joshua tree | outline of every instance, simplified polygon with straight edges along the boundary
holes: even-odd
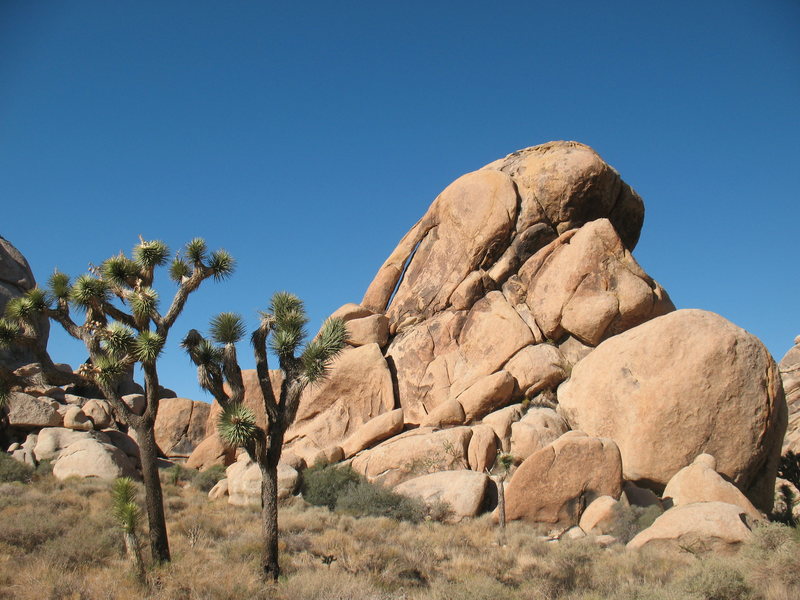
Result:
[[[514,462],[512,454],[499,452],[497,456],[496,465],[496,470],[498,473],[496,479],[498,494],[498,518],[500,530],[500,544],[505,546],[506,509],[505,511],[505,492],[504,494],[505,481]]]
[[[302,392],[309,385],[325,377],[330,362],[342,349],[346,340],[346,328],[341,319],[328,319],[313,340],[305,345],[301,354],[296,356],[306,337],[305,326],[308,322],[302,301],[294,295],[280,291],[273,296],[268,312],[261,312],[260,326],[251,335],[256,363],[258,380],[264,400],[265,424],[257,423],[255,413],[244,405],[244,387],[241,369],[238,363],[235,345],[245,335],[245,327],[240,316],[232,313],[223,313],[211,319],[211,342],[195,330],[189,331],[183,343],[191,359],[197,365],[199,384],[214,395],[222,408],[217,428],[223,441],[231,446],[244,448],[251,459],[259,465],[262,476],[261,495],[264,544],[261,565],[264,580],[277,580],[279,574],[277,508],[277,469],[286,430],[294,420]],[[283,375],[279,398],[275,397],[268,367],[267,348],[268,337]]]
[[[140,515],[140,511],[136,501],[136,490],[134,482],[129,477],[115,479],[112,489],[112,513],[122,530],[127,553],[134,569],[135,574],[139,581],[144,581],[144,568],[136,531],[137,531]]]
[[[72,282],[66,274],[57,271],[49,278],[49,292],[36,288],[6,304],[6,318],[0,324],[0,338],[26,343],[36,336],[36,321],[42,314],[57,322],[72,336],[85,344],[91,359],[78,370],[82,382],[95,384],[112,406],[117,417],[134,430],[139,445],[152,556],[155,562],[170,561],[170,556],[158,469],[154,427],[160,399],[157,363],[171,328],[182,311],[189,296],[208,278],[225,279],[233,272],[234,260],[225,250],[218,250],[209,254],[204,240],[195,238],[171,261],[170,276],[179,286],[165,315],[158,311],[158,295],[152,286],[156,267],[167,264],[170,252],[162,241],[140,240],[133,250],[132,259],[121,253],[106,260]],[[141,415],[134,413],[117,392],[118,384],[138,362],[144,372],[145,407]],[[84,311],[83,325],[78,325],[71,317],[70,306]],[[130,308],[128,313],[119,306]]]

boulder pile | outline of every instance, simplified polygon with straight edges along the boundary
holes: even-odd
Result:
[[[778,367],[760,340],[716,314],[701,310],[676,310],[666,291],[644,271],[632,255],[644,220],[644,202],[594,150],[578,142],[553,142],[518,151],[457,179],[441,193],[381,266],[360,303],[346,304],[333,313],[347,322],[349,341],[323,384],[305,390],[295,421],[287,433],[281,475],[281,494],[294,493],[303,467],[319,463],[348,465],[367,479],[429,502],[449,502],[457,519],[495,508],[499,491],[504,491],[506,517],[541,524],[556,538],[594,536],[600,544],[627,539],[631,515],[663,515],[630,541],[631,546],[672,545],[701,549],[734,549],[749,534],[750,526],[771,510],[777,467],[789,417],[783,386],[789,394],[792,424],[800,411],[800,346],[795,347]],[[210,494],[236,504],[258,502],[259,468],[223,445],[214,430],[219,407],[174,398],[162,403],[156,437],[163,452],[201,470],[216,464],[228,465],[227,476]],[[17,396],[11,412],[18,429],[67,431],[87,448],[110,446],[133,453],[101,400],[73,397],[61,390],[62,398],[45,393]],[[263,402],[254,372],[245,372],[245,402],[263,423]],[[36,443],[26,439],[14,452],[35,452]]]

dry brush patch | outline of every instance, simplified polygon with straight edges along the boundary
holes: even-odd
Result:
[[[260,527],[257,509],[231,507],[223,502],[209,502],[204,493],[187,484],[165,486],[168,525],[174,561],[149,571],[145,589],[138,584],[126,559],[122,538],[110,514],[110,483],[87,480],[57,481],[48,476],[32,483],[0,484],[0,600],[54,599],[115,600],[144,597],[160,600],[228,600],[263,599],[294,600],[493,599],[598,600],[602,599],[685,600],[784,600],[800,597],[800,543],[796,531],[774,524],[760,529],[739,555],[725,560],[686,554],[678,556],[646,551],[628,552],[621,544],[604,550],[586,541],[552,543],[543,541],[535,528],[518,522],[509,523],[505,545],[499,545],[496,527],[487,516],[455,524],[398,521],[385,517],[356,517],[309,505],[297,497],[283,503],[280,513],[280,545],[283,575],[277,584],[266,586],[259,579]]]

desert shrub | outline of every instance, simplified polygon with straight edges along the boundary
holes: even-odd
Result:
[[[174,464],[174,465],[162,471],[162,480],[166,483],[176,486],[187,483],[191,483],[196,472],[192,469],[188,469],[180,464]]]
[[[326,506],[332,510],[336,507],[339,497],[347,488],[362,482],[363,478],[350,467],[319,466],[317,465],[308,469],[303,473],[302,492],[303,498],[312,505],[319,506]]]
[[[784,484],[780,486],[774,505],[774,510],[769,514],[770,520],[792,527],[797,527],[797,520],[794,514],[794,510],[797,500],[794,493],[789,485]]]
[[[49,460],[43,460],[39,462],[34,471],[33,477],[38,480],[52,475],[53,467],[53,463]]]
[[[641,531],[650,526],[664,511],[656,504],[647,507],[631,506],[625,506],[621,505],[616,508],[615,515],[616,517],[614,527],[610,533],[622,543],[627,543]]]
[[[680,584],[686,591],[696,594],[702,598],[710,600],[746,600],[754,597],[753,592],[745,580],[743,573],[733,566],[716,557],[711,557],[703,561],[696,563],[681,579]]]
[[[196,488],[207,493],[222,479],[226,477],[226,468],[222,465],[214,465],[208,469],[196,473],[193,478],[192,485]]]
[[[0,452],[0,482],[14,482],[12,481],[26,482],[30,480],[35,470],[30,466],[22,463],[13,458],[5,452]]]
[[[336,504],[336,509],[354,516],[383,516],[399,520],[414,522],[420,522],[425,516],[425,507],[421,502],[396,493],[381,486],[364,481],[346,486],[339,495]]]

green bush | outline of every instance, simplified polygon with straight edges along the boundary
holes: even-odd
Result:
[[[183,483],[191,483],[196,472],[192,469],[188,469],[180,464],[174,464],[174,465],[162,471],[162,481],[176,486]]]
[[[349,467],[321,466],[315,466],[305,470],[303,474],[302,493],[304,499],[311,504],[317,506],[326,506],[331,510],[335,509],[339,497],[346,489],[362,482],[363,478]]]
[[[35,470],[31,466],[22,463],[13,458],[5,452],[0,451],[0,482],[29,482]]]
[[[340,494],[336,503],[337,510],[359,517],[364,516],[383,516],[405,521],[418,522],[424,519],[426,513],[424,505],[419,501],[396,493],[379,485],[373,484],[362,480],[357,484],[346,486]]]
[[[203,471],[197,472],[194,476],[192,482],[192,486],[204,492],[208,492],[222,479],[226,477],[226,468],[222,465],[215,465]]]

